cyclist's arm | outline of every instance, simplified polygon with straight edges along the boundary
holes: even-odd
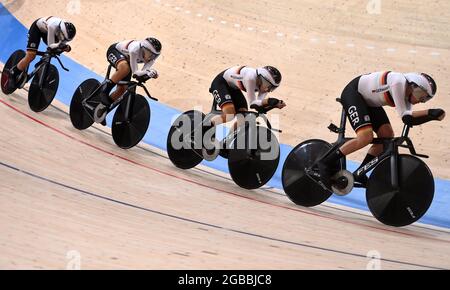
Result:
[[[410,126],[415,126],[423,124],[427,122],[432,121],[431,120],[426,112],[422,111],[413,112],[411,109],[412,105],[408,102],[407,102],[405,97],[406,93],[406,80],[394,74],[394,79],[390,80],[394,83],[391,84],[391,93],[395,106],[396,110],[398,114],[402,119],[403,123]]]
[[[247,98],[251,107],[253,105],[259,106],[263,106],[262,101],[264,100],[260,99],[260,96],[256,96],[256,71],[253,75],[253,72],[252,74],[246,73],[248,74],[243,75],[243,84],[246,89],[247,94]]]
[[[267,98],[266,100],[267,93],[259,93],[257,97],[257,100],[261,102],[261,106],[266,107],[269,105],[268,100]]]
[[[136,44],[132,43],[129,46],[130,62],[130,66],[132,74],[133,76],[138,70],[138,61],[139,57],[140,49],[139,45],[134,45]]]
[[[429,110],[422,110],[420,111],[413,111],[412,113],[412,117],[414,118],[418,118],[427,116],[429,112]]]
[[[60,40],[60,42],[56,42],[56,30],[57,32],[60,28],[59,27],[59,22],[55,21],[54,21],[49,24],[48,25],[48,40],[47,38],[48,47],[52,49],[60,48],[64,48],[65,51],[69,50],[70,52],[70,49],[67,49],[68,45],[67,46],[67,41],[63,40]]]
[[[154,65],[155,61],[151,61],[146,63],[145,64],[142,69],[144,71],[149,71],[153,65]]]
[[[56,37],[56,32],[59,28],[59,26],[58,22],[53,22],[49,24],[48,25],[47,42],[49,47],[53,48],[53,46],[56,47],[56,42],[55,35]]]
[[[393,73],[388,80],[390,83],[390,88],[391,86],[390,92],[395,105],[395,108],[398,114],[402,118],[408,115],[412,115],[412,104],[407,101],[405,97],[406,91],[406,78],[400,74]]]
[[[432,121],[443,120],[445,116],[445,111],[441,109],[428,109],[430,110],[425,110],[412,112],[412,114],[410,115],[405,115],[402,119],[405,124],[411,126],[417,126]]]

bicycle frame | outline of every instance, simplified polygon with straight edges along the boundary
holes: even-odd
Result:
[[[416,151],[411,139],[409,137],[409,133],[411,126],[405,125],[404,126],[401,137],[389,138],[374,138],[371,144],[383,144],[385,149],[381,155],[376,157],[362,168],[359,170],[352,173],[357,177],[361,177],[376,167],[381,162],[387,158],[390,158],[391,168],[391,183],[394,188],[398,188],[398,165],[397,163],[399,154],[398,149],[400,147],[408,149],[412,155],[423,158],[430,158],[426,155],[418,154]],[[342,109],[340,127],[333,124],[330,124],[328,128],[330,131],[338,134],[338,140],[332,144],[334,146],[323,156],[325,156],[341,147],[345,143],[354,139],[345,137],[347,117],[344,109]],[[346,170],[346,157],[343,157],[343,170]],[[361,184],[355,182],[355,187],[366,187]],[[341,99],[336,99],[337,102],[341,103]]]
[[[276,131],[274,132],[282,133],[282,131],[278,129],[273,128],[271,124],[266,115],[266,113],[275,108],[273,108],[264,113],[259,112],[255,111],[251,111],[239,112],[236,114],[241,114],[245,116],[248,115],[254,115],[256,119],[261,118],[264,122],[269,130]],[[217,103],[214,99],[212,106],[211,112],[207,114],[210,115],[220,115],[223,113],[222,112],[218,107]]]
[[[257,118],[261,118],[264,122],[269,130],[280,133],[282,133],[282,131],[278,129],[273,128],[265,113],[263,113],[255,111],[247,111],[243,112],[238,112],[238,114],[242,114],[245,118],[246,115],[254,115],[255,117],[255,122]],[[234,130],[227,135],[221,142],[221,143],[228,144],[230,143],[227,141],[232,141],[239,134],[242,129],[243,128],[239,127],[235,130]],[[205,120],[209,120],[208,116],[222,115],[222,111],[218,108],[218,104],[214,99],[211,110],[208,114]],[[191,133],[192,134],[195,132],[196,128],[193,129]],[[257,125],[259,125],[259,122],[256,122]],[[271,109],[267,111],[267,112],[271,110]]]
[[[56,58],[61,66],[65,71],[70,71],[66,68],[65,68],[58,56],[58,53],[42,52],[38,51],[35,55],[42,56],[41,60],[37,63],[37,67],[28,75],[28,81],[32,78],[42,69],[44,70],[42,74],[40,76],[39,83],[39,87],[42,88],[47,72],[49,64],[51,63],[51,58]]]
[[[128,86],[126,91],[116,100],[112,103],[108,109],[108,112],[112,111],[123,102],[126,97],[127,99],[125,114],[125,118],[128,120],[131,103],[132,98],[128,98],[128,96],[132,96],[136,94],[136,88],[139,87],[143,88],[148,98],[149,98],[155,101],[159,100],[151,96],[148,90],[143,83],[139,82],[131,81],[121,81],[116,85],[124,85]],[[84,107],[86,107],[92,110],[95,110],[95,107],[93,107],[87,103],[89,101],[97,94],[101,87],[101,85],[90,94],[88,98],[84,99],[82,103]],[[105,78],[105,79],[109,79],[112,67],[113,66],[109,65]]]

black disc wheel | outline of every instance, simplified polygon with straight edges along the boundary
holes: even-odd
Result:
[[[10,70],[14,67],[24,58],[26,54],[25,51],[21,50],[17,50],[11,55],[5,64],[1,75],[1,88],[2,92],[6,95],[12,94],[17,88],[15,81],[13,81],[10,77]]]
[[[389,226],[400,227],[409,225],[419,220],[428,210],[433,200],[435,187],[433,175],[427,165],[421,160],[416,157],[409,155],[399,155],[397,163],[398,165],[398,188],[393,188],[391,178],[391,157],[384,159],[373,171],[368,181],[367,188],[366,197],[369,209],[377,220]]]
[[[95,79],[88,79],[81,84],[75,91],[71,101],[70,108],[70,118],[73,125],[76,129],[83,130],[89,128],[94,122],[94,111],[97,106],[100,102],[100,98],[98,94],[92,95],[100,86],[100,82]],[[83,105],[84,100],[85,104]]]
[[[203,140],[202,123],[206,115],[199,111],[192,110],[184,113],[177,118],[170,129],[167,140],[167,147],[169,158],[176,167],[183,169],[189,169],[195,167],[203,161],[202,149],[203,149]]]
[[[29,107],[35,112],[41,112],[45,110],[52,102],[57,92],[59,84],[59,74],[57,69],[53,64],[49,64],[44,66],[37,72],[32,81],[30,87],[29,91],[28,98]]]
[[[243,126],[229,147],[228,165],[231,177],[236,184],[242,188],[251,190],[259,188],[265,185],[272,178],[276,171],[279,163],[280,155],[280,147],[277,138],[268,128],[259,126],[245,126],[245,131]]]
[[[326,201],[332,194],[332,193],[326,190],[310,177],[306,173],[306,169],[310,168],[332,148],[332,145],[327,142],[322,140],[315,139],[313,140],[308,140],[300,144],[293,149],[288,156],[284,164],[282,172],[282,182],[284,190],[289,199],[298,205],[309,207],[317,206]],[[342,167],[338,160],[333,170],[339,171]]]
[[[146,133],[150,123],[150,107],[145,97],[137,94],[136,95],[132,95],[123,100],[116,111],[114,115],[112,127],[112,135],[115,143],[122,149],[129,149],[137,145],[142,140]]]

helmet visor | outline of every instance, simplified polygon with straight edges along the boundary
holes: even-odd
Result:
[[[262,75],[260,75],[262,83],[261,85],[261,89],[264,91],[269,92],[273,92],[278,86],[273,85],[273,84]]]
[[[159,54],[156,54],[154,53],[149,49],[144,46],[143,45],[144,53],[144,58],[146,62],[154,61],[157,57],[158,59]]]
[[[413,90],[413,94],[414,96],[419,102],[424,103],[428,101],[433,97],[429,95],[426,89],[416,85],[415,83]]]
[[[59,41],[63,41],[67,40],[62,30],[60,30],[57,34],[57,36],[59,40]]]

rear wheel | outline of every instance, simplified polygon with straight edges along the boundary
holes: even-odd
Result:
[[[332,148],[332,145],[325,141],[316,139],[308,140],[300,144],[293,149],[288,156],[284,164],[282,172],[282,182],[284,190],[289,199],[298,205],[309,207],[316,206],[326,201],[332,194],[332,193],[326,190],[309,176],[306,173],[306,169],[310,168]],[[339,161],[334,166],[334,171],[339,171],[342,167]]]
[[[88,79],[81,84],[75,91],[71,101],[70,108],[70,118],[73,125],[76,129],[83,130],[89,128],[94,122],[94,111],[97,106],[100,102],[100,98],[98,94],[91,96],[100,86],[100,82],[95,79]],[[83,105],[83,101],[87,99],[86,106]]]
[[[1,77],[1,88],[2,92],[6,95],[12,94],[17,88],[17,87],[14,80],[10,79],[10,70],[14,67],[24,58],[26,54],[25,51],[21,50],[17,50],[11,55],[4,66]]]
[[[202,149],[203,149],[203,140],[202,123],[206,115],[199,111],[192,110],[184,113],[176,119],[169,131],[167,142],[167,147],[169,158],[176,167],[183,169],[189,169],[195,167],[203,161]]]

